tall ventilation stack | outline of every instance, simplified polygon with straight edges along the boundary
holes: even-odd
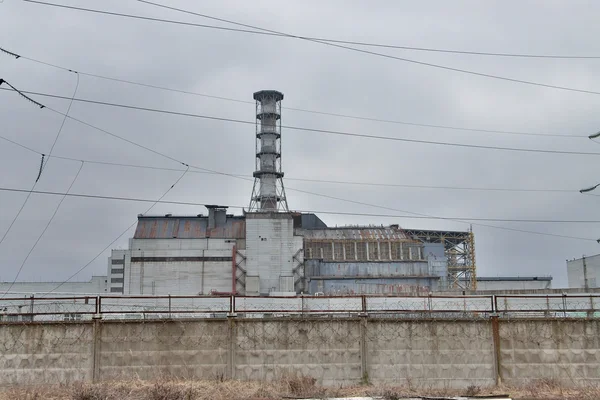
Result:
[[[283,183],[283,173],[281,167],[281,102],[284,97],[283,93],[273,90],[262,90],[253,94],[256,104],[256,165],[254,175],[255,179],[249,208],[249,212],[268,212],[289,211]]]

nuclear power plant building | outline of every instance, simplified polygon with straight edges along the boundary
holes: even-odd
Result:
[[[142,295],[189,295],[234,294],[252,296],[311,294],[320,295],[427,293],[433,290],[476,289],[474,241],[472,232],[411,230],[403,229],[398,225],[329,227],[315,214],[290,212],[285,192],[281,167],[281,102],[284,97],[279,91],[266,90],[255,93],[256,107],[256,150],[255,181],[248,210],[241,215],[229,214],[224,206],[206,204],[206,213],[190,216],[163,215],[159,216],[138,215],[137,228],[127,250],[113,250],[108,262],[107,291],[115,294]]]

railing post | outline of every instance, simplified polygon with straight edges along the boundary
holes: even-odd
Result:
[[[368,313],[366,297],[365,295],[361,295],[361,309],[359,325],[360,337],[360,347],[361,369],[362,384],[369,384],[368,357],[367,334]]]
[[[229,298],[230,299],[229,312],[227,315],[227,317],[235,317],[237,316],[236,311],[236,306],[235,301],[236,297],[233,293]]]
[[[171,296],[169,292],[168,297],[168,308],[169,318],[171,318]]]
[[[97,314],[92,317],[92,337],[91,378],[92,383],[97,383],[100,379],[100,362],[101,340],[101,330],[102,332],[101,315]],[[98,296],[98,301],[100,300],[100,296]]]
[[[33,322],[34,304],[34,295],[31,295],[30,298],[30,309],[31,319]]]
[[[590,295],[590,311],[588,312],[588,316],[589,318],[593,318],[595,313],[594,307],[593,295]]]
[[[563,315],[566,319],[567,313],[567,307],[566,300],[567,294],[565,293],[564,292],[562,296],[563,308]]]
[[[496,313],[498,312],[497,301],[497,297],[496,295],[492,295],[491,302],[492,313]]]
[[[492,337],[493,341],[494,357],[494,367],[496,387],[502,384],[501,361],[500,335],[499,328],[499,318],[497,314],[491,317]]]
[[[361,297],[361,311],[363,316],[367,316],[368,314],[366,297],[367,296],[363,295]]]

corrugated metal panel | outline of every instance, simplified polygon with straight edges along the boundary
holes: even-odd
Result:
[[[303,231],[305,239],[310,240],[395,240],[411,240],[411,238],[400,229],[388,227],[359,227],[355,228],[337,228],[315,229],[311,229]]]
[[[438,277],[434,278],[406,278],[384,279],[318,279],[318,278],[311,280],[309,285],[311,293],[321,292],[327,295],[377,294],[423,293],[424,294],[437,289],[438,281]]]
[[[384,277],[407,276],[425,276],[429,275],[429,266],[427,262],[355,262],[333,263],[320,262],[310,269],[310,273],[314,276],[349,277]]]
[[[138,224],[134,235],[134,239],[167,239],[178,238],[182,239],[217,238],[245,238],[245,221],[243,217],[227,218],[224,226],[220,226],[211,229],[207,228],[208,224],[208,218],[204,217],[171,217],[157,218],[155,217],[147,218],[142,217],[138,219]]]

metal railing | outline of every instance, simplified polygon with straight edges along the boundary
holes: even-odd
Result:
[[[49,297],[37,297],[33,296],[5,298],[0,299],[0,322],[65,321],[91,320],[92,318],[113,319],[196,318],[242,317],[251,318],[297,316],[336,316],[341,317],[364,316],[396,318],[483,318],[495,315],[501,318],[600,318],[600,295],[490,295],[468,296],[378,296],[374,295],[342,296],[253,297],[245,296],[128,296],[116,295]]]

